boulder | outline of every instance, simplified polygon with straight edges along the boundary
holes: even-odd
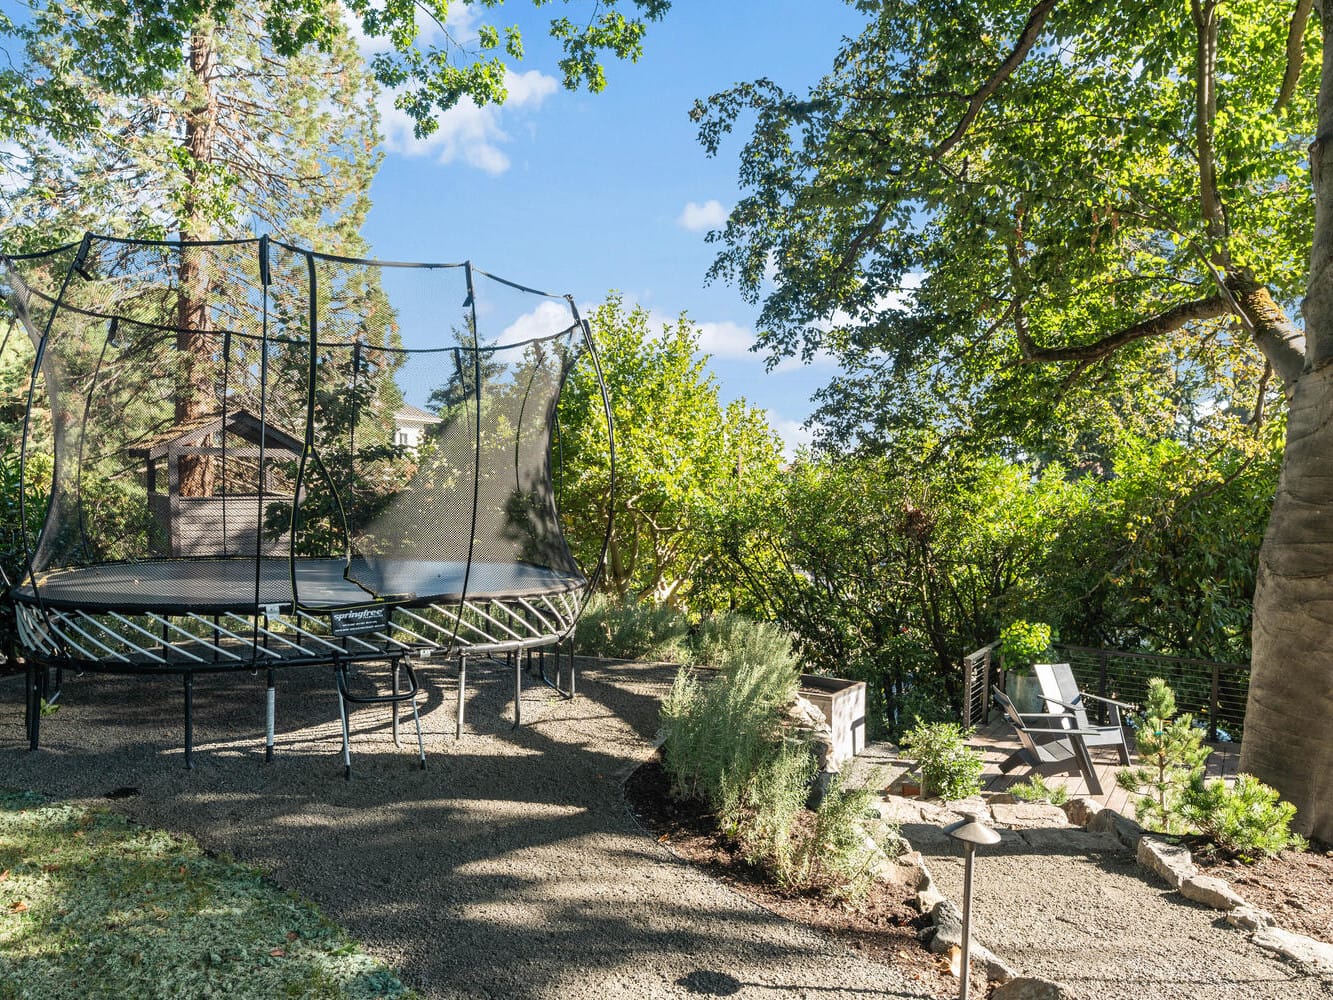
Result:
[[[1179,886],[1180,893],[1188,898],[1217,910],[1230,910],[1240,906],[1245,902],[1226,880],[1214,877],[1197,874],[1184,879]]]
[[[1019,977],[998,986],[991,995],[992,1000],[1078,1000],[1077,996],[1066,986],[1058,982],[1031,977]]]
[[[947,900],[941,900],[930,910],[935,929],[927,941],[930,951],[939,954],[945,954],[952,948],[962,948],[962,913],[955,904]],[[988,980],[1004,983],[1015,980],[1017,973],[978,941],[974,933],[972,937],[969,959],[985,966]]]
[[[1113,809],[1103,808],[1097,812],[1089,819],[1086,828],[1089,832],[1112,834],[1123,845],[1132,850],[1136,850],[1139,839],[1143,836],[1143,829],[1135,822],[1126,818]]]
[[[995,824],[1009,828],[1021,830],[1056,828],[1066,828],[1070,825],[1067,815],[1060,807],[1044,802],[1033,802],[997,803],[992,799],[991,811]]]
[[[1197,875],[1197,869],[1194,865],[1189,850],[1183,846],[1171,844],[1160,838],[1153,836],[1144,836],[1139,840],[1136,857],[1139,864],[1160,876],[1174,889],[1180,889],[1183,881]]]
[[[1233,926],[1250,931],[1275,926],[1275,919],[1268,911],[1246,904],[1231,909],[1226,916],[1227,922]]]
[[[1273,951],[1322,976],[1333,976],[1333,945],[1275,927],[1262,927],[1252,933],[1251,940],[1260,947]]]
[[[1064,803],[1062,808],[1071,824],[1087,828],[1094,816],[1103,811],[1103,806],[1095,800],[1085,796],[1077,796]]]

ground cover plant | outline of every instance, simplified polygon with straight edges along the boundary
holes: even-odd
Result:
[[[100,998],[270,1000],[287,997],[351,1000],[416,997],[392,973],[369,958],[344,933],[308,903],[272,885],[255,869],[206,856],[192,840],[136,825],[117,814],[44,799],[30,792],[0,792],[0,1000],[40,997],[46,1000]]]

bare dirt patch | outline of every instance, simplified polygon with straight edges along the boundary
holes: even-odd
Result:
[[[1273,914],[1279,927],[1333,944],[1333,850],[1328,845],[1312,844],[1310,849],[1302,852],[1288,851],[1249,864],[1210,853],[1204,848],[1192,845],[1195,863],[1205,874],[1226,879],[1247,902]]]
[[[657,758],[638,768],[625,783],[625,798],[636,820],[675,855],[699,867],[743,897],[787,919],[816,928],[866,957],[895,966],[914,977],[922,989],[940,998],[957,996],[957,980],[946,973],[942,960],[925,949],[917,935],[923,919],[909,901],[915,890],[914,884],[877,882],[865,899],[855,904],[832,902],[813,894],[785,890],[773,884],[764,870],[749,863],[721,833],[701,802],[676,800],[669,794],[669,781]]]

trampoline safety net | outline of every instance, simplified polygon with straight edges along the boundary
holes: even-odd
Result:
[[[131,241],[90,235],[81,242],[36,255],[1,257],[3,293],[36,345],[22,453],[25,466],[50,456],[50,497],[25,494],[25,502],[49,504],[41,532],[26,540],[27,572],[10,593],[20,608],[20,631],[35,648],[135,657],[133,650],[167,658],[190,646],[152,652],[161,619],[218,649],[233,649],[284,615],[295,629],[326,637],[364,611],[385,641],[443,646],[460,640],[459,609],[473,601],[508,600],[506,616],[540,621],[521,635],[547,639],[570,628],[588,584],[563,538],[552,482],[552,439],[556,407],[566,374],[590,341],[571,299],[527,289],[470,266],[390,264],[325,256],[267,239],[201,244]],[[400,634],[387,627],[393,609],[418,609]],[[207,616],[215,631],[209,635],[171,616]],[[87,624],[77,640],[71,614],[91,615],[104,629]],[[558,615],[546,612],[555,594],[565,600]],[[51,631],[62,612],[67,628]]]

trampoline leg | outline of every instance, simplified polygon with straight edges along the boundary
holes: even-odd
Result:
[[[29,748],[34,751],[38,749],[40,729],[41,707],[41,684],[38,667],[30,661],[27,665],[27,688],[26,723],[28,732]],[[42,669],[43,675],[46,670]]]
[[[513,662],[515,690],[514,697],[514,719],[513,728],[518,728],[521,724],[521,702],[522,680],[522,656],[511,652],[510,656]]]
[[[464,702],[467,659],[465,655],[460,654],[459,661],[459,673],[457,703],[456,736],[456,740],[461,739],[464,720]]]
[[[399,715],[398,704],[400,664],[398,660],[394,660],[392,670],[392,688],[393,698],[391,702],[392,720],[392,731],[393,741],[396,748],[401,748],[399,729]],[[415,702],[413,698],[413,707],[415,713]]]
[[[576,695],[576,680],[575,649],[572,636],[569,642],[569,696],[572,700]]]
[[[184,748],[186,769],[193,769],[192,749],[193,737],[193,678],[192,671],[187,670],[184,674],[185,728],[185,743]]]
[[[350,781],[351,772],[350,749],[350,734],[348,716],[344,694],[347,683],[347,670],[345,665],[339,665],[336,669],[336,677],[343,746],[344,775],[346,780]]]
[[[421,771],[426,769],[426,758],[424,750],[424,741],[421,729],[415,693],[410,701],[416,730],[418,745],[420,767]],[[397,713],[397,702],[394,705],[395,716]]]
[[[266,737],[265,762],[271,762],[274,754],[275,740],[275,679],[273,670],[269,669],[267,673],[266,704]]]

